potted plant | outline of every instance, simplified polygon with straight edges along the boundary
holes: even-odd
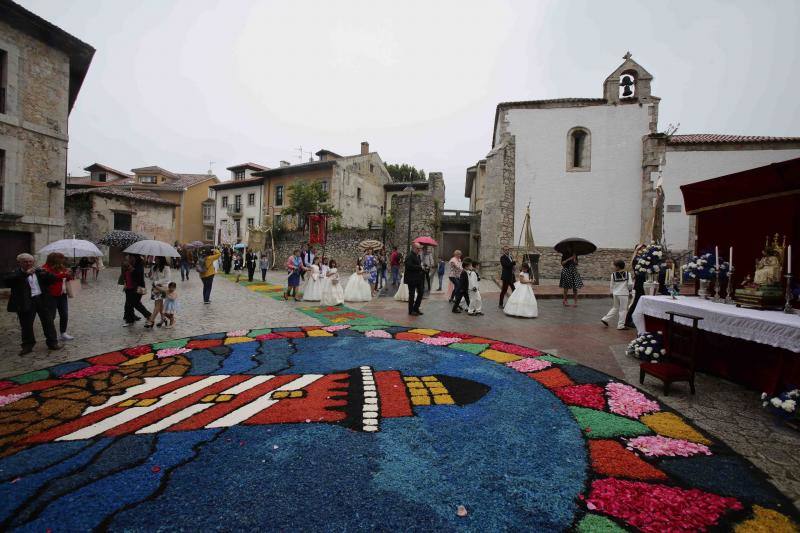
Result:
[[[655,333],[646,332],[639,336],[628,344],[626,354],[644,361],[656,363],[666,352],[664,345],[663,333],[659,331]]]
[[[699,286],[696,294],[701,297],[708,298],[710,293],[709,291],[711,283],[716,277],[717,272],[715,255],[710,252],[699,255],[695,255],[690,258],[686,265],[682,267],[684,281],[690,281],[699,280]],[[719,269],[720,279],[726,279],[730,267],[728,262],[720,257]]]
[[[665,250],[662,244],[652,243],[641,250],[633,261],[634,274],[646,274],[648,278],[644,285],[645,294],[650,295],[654,295],[657,287],[657,278],[658,274],[665,266]]]

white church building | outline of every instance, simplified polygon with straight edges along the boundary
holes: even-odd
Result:
[[[499,103],[496,109],[491,152],[467,171],[465,195],[470,199],[470,209],[482,212],[476,246],[483,268],[496,266],[502,245],[519,245],[526,209],[529,204],[535,244],[541,253],[540,276],[557,277],[561,266],[551,246],[567,237],[584,237],[598,246],[598,252],[583,259],[579,268],[585,277],[605,277],[614,258],[628,259],[636,243],[650,241],[656,183],[661,179],[664,193],[664,241],[676,255],[694,249],[693,217],[686,215],[679,186],[800,156],[800,138],[700,134],[674,134],[659,132],[658,109],[660,98],[650,94],[653,76],[626,54],[624,62],[604,80],[602,98],[569,98]]]

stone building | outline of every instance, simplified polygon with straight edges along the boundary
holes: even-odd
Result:
[[[380,226],[385,214],[386,205],[383,186],[392,180],[384,163],[377,152],[370,152],[369,143],[362,141],[359,155],[342,156],[324,148],[316,153],[317,160],[293,165],[283,160],[277,168],[262,167],[251,163],[229,167],[233,179],[213,186],[216,198],[216,233],[218,238],[225,233],[225,239],[234,242],[238,239],[245,239],[250,218],[257,226],[268,220],[290,229],[296,228],[298,224],[297,216],[287,216],[283,212],[289,205],[289,187],[298,181],[321,182],[323,189],[328,192],[330,204],[342,214],[337,224],[347,228],[364,228]],[[237,210],[236,205],[238,196],[241,208]],[[252,196],[253,205],[249,205]]]
[[[113,187],[86,187],[67,190],[66,196],[65,211],[66,215],[65,234],[95,242],[112,230],[132,231],[153,239],[169,242],[174,240],[174,228],[178,203],[163,199],[150,191],[134,191]],[[110,266],[120,265],[121,255],[120,250],[101,246],[107,252],[106,261]]]
[[[394,183],[385,187],[387,191],[387,201],[391,206],[390,212],[392,216],[394,231],[389,237],[387,244],[398,246],[398,249],[405,251],[409,245],[409,235],[411,241],[420,236],[430,236],[442,244],[442,212],[445,195],[445,183],[441,172],[429,172],[427,182]],[[404,191],[405,187],[414,187],[414,192]],[[409,218],[411,231],[409,232]],[[409,214],[409,204],[411,210]]]
[[[660,98],[651,94],[653,76],[626,53],[623,63],[603,81],[603,98],[570,98],[498,103],[492,135],[492,148],[485,158],[467,170],[465,195],[470,199],[470,208],[481,211],[479,252],[486,270],[496,267],[501,245],[518,245],[526,208],[530,204],[534,238],[543,255],[540,263],[543,276],[558,275],[558,256],[547,251],[564,237],[584,237],[597,244],[601,252],[583,259],[580,270],[587,277],[605,277],[610,257],[628,258],[635,243],[651,241],[656,181],[661,178],[665,195],[665,234],[661,239],[677,254],[694,249],[694,233],[690,217],[685,214],[679,189],[681,185],[800,156],[800,138],[758,137],[700,134],[682,135],[659,132],[658,113]]]
[[[0,271],[14,267],[17,253],[34,251],[64,236],[64,204],[68,138],[68,119],[94,54],[94,48],[9,0],[0,0],[0,247],[4,251],[0,257]]]

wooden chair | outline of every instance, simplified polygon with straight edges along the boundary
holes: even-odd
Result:
[[[673,312],[666,312],[670,317],[668,325],[668,335],[666,345],[667,353],[661,361],[657,363],[644,362],[640,364],[640,384],[644,384],[644,378],[646,374],[652,375],[664,383],[664,395],[667,396],[672,383],[685,381],[689,383],[691,394],[695,394],[694,378],[695,374],[695,353],[699,331],[698,324],[702,317]],[[675,322],[676,316],[692,320],[692,327],[683,326]]]

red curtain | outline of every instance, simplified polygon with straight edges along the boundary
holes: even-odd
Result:
[[[317,244],[324,245],[326,241],[326,215],[315,214],[313,215],[309,215],[309,244]]]

